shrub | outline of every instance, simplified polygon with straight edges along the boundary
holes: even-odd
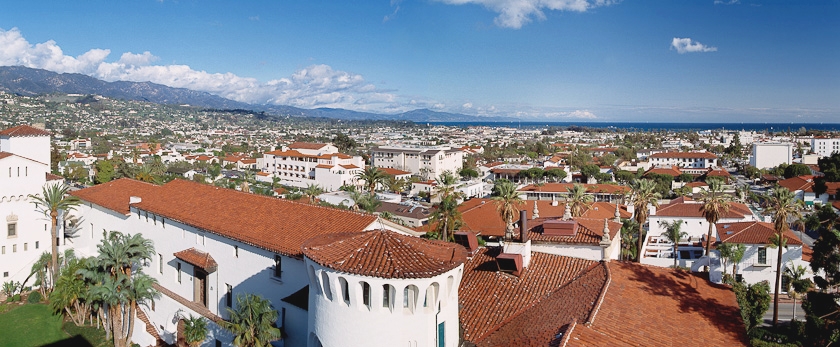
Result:
[[[12,296],[10,302],[20,302],[21,300],[21,296],[20,294],[16,294]]]
[[[27,299],[27,302],[30,303],[38,303],[42,301],[44,299],[43,298],[40,292],[36,291],[34,291],[30,293]]]

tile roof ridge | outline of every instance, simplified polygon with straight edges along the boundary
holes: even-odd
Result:
[[[565,332],[563,332],[564,335],[562,339],[558,345],[558,347],[563,347],[567,346],[568,343],[577,324],[577,318],[573,318]]]
[[[585,323],[586,326],[590,326],[593,324],[597,314],[598,313],[603,302],[610,284],[611,284],[611,272],[606,262],[602,261],[598,263],[598,264],[604,267],[605,271],[606,279],[600,293],[599,294],[596,305],[590,313],[590,315]]]
[[[486,331],[485,333],[475,338],[473,342],[478,343],[485,339],[501,328],[532,308],[535,307],[546,299],[578,280],[585,276],[598,267],[603,262],[595,262],[566,282],[525,306],[516,312]],[[608,268],[607,270],[607,282],[610,278]],[[599,297],[599,307],[601,302],[603,297]],[[602,289],[602,296],[605,289]]]

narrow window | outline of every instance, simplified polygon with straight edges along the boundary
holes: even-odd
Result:
[[[339,282],[340,282],[343,299],[348,305],[350,301],[349,284],[344,278],[339,278]]]
[[[27,251],[28,249],[28,243],[24,243],[23,246],[23,251]]]
[[[760,247],[758,250],[757,255],[758,253],[758,263],[763,265],[766,264],[767,264],[767,249],[764,247]]]
[[[239,256],[239,247],[236,245],[234,245],[234,249],[235,257],[238,258]]]
[[[1,248],[3,249],[0,250],[0,254],[5,254],[6,252],[6,246],[2,246]]]
[[[15,253],[16,253],[16,246],[18,245],[14,244],[12,246],[12,252]]]
[[[16,231],[16,223],[8,223],[7,226],[7,232],[8,238],[13,238],[17,236]]]
[[[226,306],[228,307],[232,307],[233,298],[232,287],[230,284],[226,284],[226,296],[225,294]]]
[[[39,241],[36,241],[35,244],[35,249],[39,249]]]
[[[164,263],[162,254],[158,254],[159,262],[159,273],[163,275]]]
[[[383,296],[382,307],[388,308],[390,306],[391,298],[390,300],[391,294],[391,286],[387,284],[386,284],[384,285],[383,286]]]
[[[181,283],[181,264],[179,261],[177,264],[177,279],[178,283]]]
[[[281,327],[285,327],[286,310],[283,306],[283,308],[281,308]]]
[[[153,214],[153,224],[156,225],[156,215]]]
[[[274,260],[275,263],[274,268],[274,277],[281,278],[282,273],[282,269],[281,265],[282,257],[281,255],[275,255]]]
[[[369,308],[370,308],[371,304],[371,289],[370,285],[366,282],[362,282],[362,284],[363,304]]]

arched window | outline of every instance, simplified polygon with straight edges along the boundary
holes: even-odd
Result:
[[[361,282],[362,288],[363,303],[366,307],[370,308],[371,306],[371,289],[370,285],[366,282]]]
[[[346,279],[342,277],[339,277],[339,281],[342,297],[346,304],[350,306],[350,298],[349,285]]]
[[[434,307],[438,296],[439,290],[439,284],[435,282],[430,285],[426,290],[424,304],[423,306],[428,308],[430,307]]]
[[[403,303],[403,307],[407,309],[411,312],[414,312],[414,309],[416,306],[419,290],[417,286],[413,285],[408,285],[410,286],[405,287],[404,292]]]
[[[392,299],[395,293],[394,292],[394,287],[390,285],[384,283],[383,288],[383,294],[382,307],[389,308],[393,307],[392,306]]]
[[[328,300],[332,301],[333,299],[329,277],[326,272],[321,272],[321,276],[322,280],[324,293],[326,296]]]

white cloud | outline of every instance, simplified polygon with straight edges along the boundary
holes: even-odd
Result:
[[[465,103],[461,106],[461,107],[465,109],[469,109],[473,108],[473,104],[469,102]]]
[[[545,20],[544,10],[584,12],[592,8],[611,5],[621,0],[436,0],[444,3],[453,5],[474,4],[481,5],[490,10],[499,14],[494,20],[495,24],[501,27],[512,28],[517,29],[530,22],[535,18],[539,20]]]
[[[390,4],[392,8],[393,7],[394,7],[394,11],[390,14],[389,15],[385,15],[383,19],[383,23],[389,21],[395,17],[396,15],[400,10],[400,4],[403,0],[391,0]]]
[[[740,3],[740,0],[731,0],[727,1],[721,0],[715,0],[714,3],[716,5],[720,4],[725,5],[731,5]]]
[[[299,70],[288,77],[261,83],[256,78],[242,77],[229,73],[213,73],[195,70],[186,65],[151,65],[160,58],[147,51],[137,54],[129,52],[123,53],[116,62],[105,61],[112,51],[105,49],[92,49],[78,57],[67,56],[53,40],[32,45],[25,39],[17,28],[6,31],[0,28],[0,65],[7,66],[17,65],[48,70],[61,73],[81,73],[107,81],[118,81],[151,82],[173,87],[203,91],[238,101],[257,104],[278,104],[302,107],[337,107],[353,109],[379,109],[394,108],[393,104],[399,102],[397,96],[377,89],[373,84],[367,83],[361,75],[334,70],[329,65],[313,65]]]
[[[679,54],[698,52],[712,52],[717,51],[717,47],[708,46],[704,45],[689,38],[676,38],[672,38],[671,49],[676,49]]]

